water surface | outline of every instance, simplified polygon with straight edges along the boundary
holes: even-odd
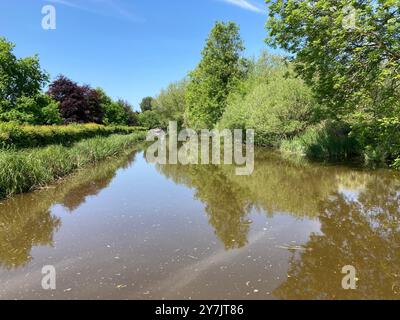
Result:
[[[83,171],[48,189],[15,197],[0,203],[0,298],[118,299],[325,299],[400,298],[400,175],[390,170],[371,171],[341,166],[298,163],[284,159],[272,152],[261,151],[257,153],[254,173],[247,177],[236,176],[232,166],[189,166],[169,165],[159,166],[147,163],[141,152],[135,152],[128,158],[111,161]],[[43,290],[41,286],[41,268],[46,265],[54,265],[57,274],[56,290]],[[357,290],[344,290],[341,285],[343,276],[341,270],[347,264],[357,268]]]

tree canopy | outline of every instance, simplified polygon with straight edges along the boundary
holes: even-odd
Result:
[[[186,121],[188,126],[196,129],[213,127],[221,117],[225,109],[227,97],[232,88],[236,86],[238,82],[244,75],[244,63],[241,55],[244,49],[243,42],[239,34],[239,28],[234,22],[217,22],[211,31],[209,35],[202,53],[202,58],[196,69],[189,74],[190,82],[187,89]]]
[[[103,119],[103,110],[101,106],[101,98],[98,92],[87,85],[81,86],[64,76],[59,76],[49,87],[48,94],[60,104],[60,111],[65,123],[102,123]]]
[[[318,98],[327,106],[327,110],[331,116],[342,117],[356,111],[370,113],[374,117],[398,114],[400,106],[399,102],[400,70],[400,2],[396,0],[306,0],[302,1],[292,0],[283,1],[279,0],[266,0],[269,5],[269,18],[267,24],[269,32],[267,43],[284,49],[289,53],[296,64],[297,71],[313,89]]]

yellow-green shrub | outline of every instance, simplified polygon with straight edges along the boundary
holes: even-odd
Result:
[[[43,146],[53,144],[58,144],[67,145],[80,140],[90,138],[97,136],[108,136],[112,134],[129,134],[135,132],[145,130],[139,127],[117,126],[107,126],[95,124],[80,124],[53,126],[44,126],[20,125],[13,123],[0,123],[0,147],[6,147],[29,148]]]

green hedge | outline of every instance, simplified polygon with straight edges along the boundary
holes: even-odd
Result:
[[[144,131],[145,129],[141,127],[115,126],[107,126],[95,124],[77,124],[61,126],[43,126],[19,125],[12,123],[0,123],[0,147],[5,148],[13,147],[18,148],[31,148],[44,146],[52,144],[58,144],[67,145],[81,140],[99,136],[108,136],[114,134],[128,134],[140,131]]]
[[[79,169],[107,158],[112,157],[116,157],[123,153],[128,153],[132,152],[132,146],[140,143],[145,139],[146,133],[142,131],[126,135],[114,135],[107,137],[98,137],[84,140],[70,146],[54,145],[41,148],[37,148],[17,150],[0,150],[0,199],[39,188],[55,181]]]

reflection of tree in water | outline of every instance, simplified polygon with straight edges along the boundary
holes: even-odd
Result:
[[[250,227],[246,216],[252,208],[271,215],[277,212],[286,212],[298,217],[318,217],[318,202],[326,197],[338,188],[338,183],[347,184],[349,180],[354,182],[354,177],[350,170],[338,167],[330,167],[291,162],[286,160],[274,153],[268,152],[258,152],[255,164],[255,170],[251,176],[235,176],[234,166],[193,165],[189,166],[175,165],[157,165],[158,170],[176,183],[183,184],[196,190],[196,198],[205,204],[210,223],[215,229],[215,233],[223,242],[227,249],[243,247],[246,243]],[[361,184],[365,179],[365,175],[358,172],[357,176]]]
[[[94,167],[83,170],[72,177],[67,179],[63,182],[49,189],[31,193],[16,196],[0,203],[0,267],[11,269],[26,265],[31,259],[30,252],[34,246],[52,246],[54,235],[61,226],[61,219],[51,214],[51,208],[54,204],[61,203],[72,211],[85,201],[85,198],[90,195],[96,195],[104,188],[108,186],[118,168],[124,167],[134,161],[135,153],[133,153],[128,157],[123,157],[119,159],[101,163]]]
[[[100,191],[106,188],[114,177],[117,168],[125,168],[135,161],[136,153],[135,151],[129,155],[127,160],[124,159],[124,165],[107,165],[107,168],[103,168],[103,173],[98,170],[91,173],[91,178],[83,180],[82,183],[76,185],[71,191],[66,193],[62,200],[62,204],[71,211],[77,209],[80,205],[84,203],[86,198],[89,196],[93,196],[97,195]]]
[[[158,170],[163,173],[166,177],[170,178],[176,183],[184,184],[187,186],[196,190],[195,197],[205,204],[205,209],[208,215],[210,224],[214,227],[216,235],[221,239],[227,249],[238,248],[244,246],[247,242],[247,237],[250,225],[246,216],[251,208],[251,203],[249,202],[248,191],[237,184],[231,182],[219,167],[209,165],[205,166],[199,165],[186,166],[176,165],[164,165],[158,166]]]
[[[313,234],[308,242],[304,247],[305,251],[299,254],[293,254],[290,263],[288,280],[275,290],[274,294],[278,297],[284,299],[323,299],[352,298],[356,299],[369,298],[400,298],[398,290],[400,286],[400,230],[399,226],[400,212],[400,186],[399,181],[393,180],[389,177],[375,177],[359,195],[356,199],[337,192],[320,203],[321,213],[320,218],[322,235]],[[353,265],[356,269],[359,281],[357,290],[342,290],[341,283],[343,276],[340,271],[344,265]]]
[[[53,234],[57,231],[61,224],[61,220],[50,213],[46,205],[35,210],[33,201],[25,201],[21,202],[11,199],[4,203],[0,207],[0,266],[9,269],[24,265],[30,261],[30,252],[33,246],[46,245],[51,245],[53,242]]]

